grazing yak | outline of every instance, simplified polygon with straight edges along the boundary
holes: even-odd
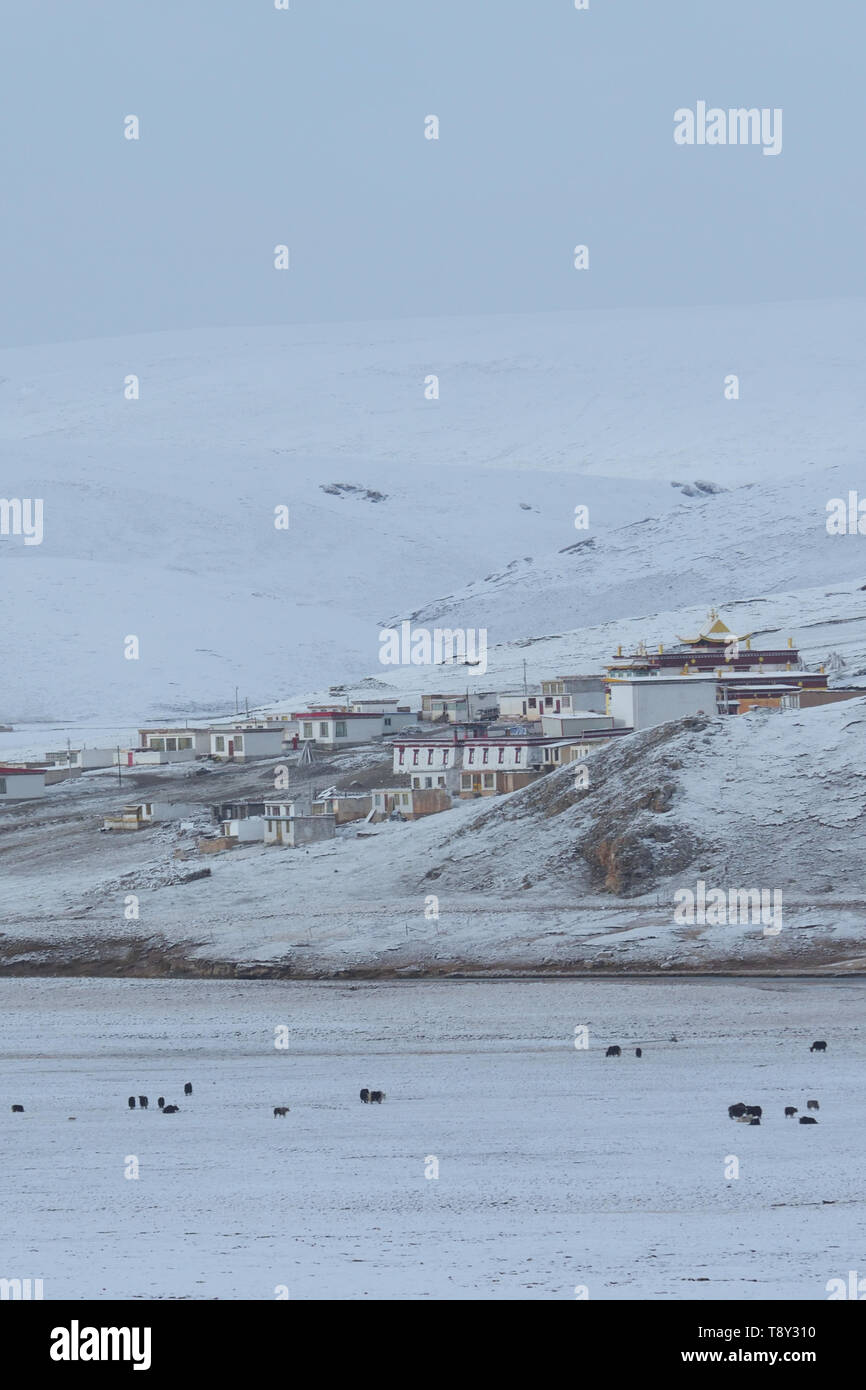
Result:
[[[635,1049],[635,1055],[638,1059],[642,1057],[642,1049],[639,1047]]]
[[[178,1113],[179,1107],[175,1105],[168,1105],[163,1108],[162,1113],[165,1114],[169,1114]]]
[[[819,1110],[819,1102],[816,1100],[807,1100],[807,1110]]]
[[[747,1105],[744,1112],[746,1115],[760,1119],[762,1115],[762,1107],[758,1106],[749,1106]]]
[[[369,1089],[365,1088],[360,1091],[360,1098],[363,1103],[369,1103],[370,1099],[370,1093]]]
[[[619,1045],[608,1046],[605,1055],[607,1057],[621,1057],[621,1049]]]
[[[385,1092],[374,1090],[370,1092],[370,1103],[377,1103],[381,1104],[385,1098]]]
[[[274,1108],[273,1113],[275,1117],[279,1116],[284,1117],[289,1113],[289,1106],[279,1106]]]
[[[809,1050],[813,1052],[817,1051],[822,1052],[826,1051],[827,1047],[827,1042],[823,1040],[818,1040],[813,1042]]]
[[[134,1111],[136,1103],[134,1096],[130,1096],[128,1099],[128,1107]]]
[[[22,1105],[14,1104],[11,1106],[12,1113],[24,1113],[24,1108]]]
[[[794,1117],[798,1112],[797,1107],[787,1106],[784,1110],[785,1117]]]
[[[811,1116],[801,1116],[798,1122],[802,1125],[813,1125],[819,1122]]]
[[[737,1103],[728,1107],[728,1113],[730,1118],[739,1118],[745,1115],[746,1107],[744,1103]]]
[[[192,1095],[193,1091],[192,1084],[188,1082],[189,1083],[185,1083],[184,1090],[184,1095],[188,1096]]]
[[[165,1101],[163,1097],[159,1097],[157,1103],[160,1110],[164,1109]]]
[[[148,1098],[145,1096],[139,1096],[139,1104],[140,1108],[144,1109],[148,1109]]]

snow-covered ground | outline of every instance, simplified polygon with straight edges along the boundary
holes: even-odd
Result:
[[[5,447],[3,496],[44,499],[44,541],[31,547],[15,536],[0,537],[6,643],[16,657],[0,673],[0,721],[119,725],[164,715],[230,713],[236,685],[252,705],[384,670],[378,666],[378,628],[392,616],[416,612],[488,628],[492,644],[526,641],[670,609],[864,581],[863,537],[827,537],[824,505],[858,485],[862,472],[864,342],[861,305],[855,301],[668,311],[574,313],[179,333],[0,352],[0,439]],[[671,486],[698,479],[729,490],[709,496]],[[739,374],[740,399],[725,400],[723,379]],[[577,505],[589,506],[590,530],[573,529]],[[290,507],[289,530],[274,529],[274,508]],[[139,376],[140,399],[124,399],[125,377]],[[796,603],[780,604],[779,622],[797,623]],[[140,639],[139,660],[123,657],[127,635]],[[424,398],[428,375],[440,377],[439,399]]]
[[[274,1298],[282,1285],[292,1299],[573,1299],[581,1286],[591,1299],[826,1299],[828,1281],[864,1268],[865,1218],[861,1140],[866,1119],[863,981],[362,983],[357,985],[80,980],[0,981],[1,1278],[43,1278],[45,1298]],[[737,1101],[763,1106],[762,1125],[754,1128],[729,1121],[726,1107]],[[801,1126],[782,1112],[819,1100],[818,1125]],[[359,1103],[363,1085],[387,1092],[381,1107]],[[148,1112],[127,1109],[129,1094],[148,1094]],[[176,1116],[158,1113],[158,1095],[181,1106]],[[575,1029],[588,1027],[588,1050],[575,1049]],[[815,1038],[827,1039],[827,1055],[808,1052]],[[286,1050],[273,1046],[280,1026],[288,1027]],[[603,1057],[611,1042],[623,1046],[621,1060]]]

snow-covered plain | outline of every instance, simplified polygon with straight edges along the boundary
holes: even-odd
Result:
[[[0,1277],[44,1279],[44,1298],[274,1298],[282,1285],[292,1299],[572,1299],[581,1285],[592,1299],[825,1299],[827,1282],[866,1266],[866,1191],[863,1180],[864,982],[497,982],[356,984],[82,981],[0,981],[0,1137],[5,1162],[0,1194]],[[741,1100],[765,1110],[759,1128],[730,1122],[726,1107]],[[808,1098],[819,1100],[818,1125],[805,1127],[782,1116],[785,1104],[804,1112]],[[361,1086],[385,1089],[383,1106],[361,1105]],[[129,1094],[148,1094],[149,1111],[128,1110]],[[181,1107],[172,1117],[155,1109],[158,1094]],[[589,1027],[589,1050],[573,1046],[579,1026]],[[288,1025],[288,1049],[275,1049],[275,1029]],[[828,1039],[826,1056],[808,1052],[814,1038]],[[623,1046],[622,1059],[604,1059],[609,1042]],[[139,1179],[123,1177],[136,1157]]]

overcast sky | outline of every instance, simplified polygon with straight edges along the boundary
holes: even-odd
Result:
[[[863,178],[866,95],[862,78],[866,5],[860,0],[596,0],[582,13],[571,0],[292,0],[289,12],[275,10],[273,0],[1,0],[0,101],[3,110],[0,341],[7,345],[190,327],[644,305],[682,305],[866,294]],[[673,142],[675,109],[707,105],[783,108],[783,149],[775,158],[754,147],[681,147]],[[122,122],[132,113],[141,119],[141,140],[125,140]],[[275,244],[290,246],[291,270],[273,270]],[[589,271],[572,268],[575,244],[590,247]],[[434,113],[440,120],[440,140],[424,139],[424,118]]]

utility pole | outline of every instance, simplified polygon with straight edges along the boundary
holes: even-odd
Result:
[[[526,660],[524,657],[523,662],[523,692],[525,699],[528,693],[527,689],[526,666]]]
[[[235,712],[236,716],[239,712],[238,699],[238,688],[236,685],[235,690]]]
[[[119,745],[117,746],[116,752],[117,754],[118,782],[122,788],[121,750]]]

